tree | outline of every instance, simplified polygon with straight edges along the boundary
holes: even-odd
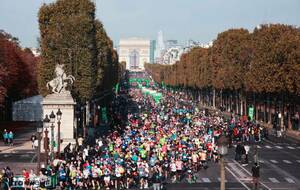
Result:
[[[261,105],[272,100],[276,106],[280,105],[280,111],[286,110],[285,105],[290,110],[291,107],[296,111],[296,106],[291,106],[300,103],[299,92],[300,86],[299,82],[300,78],[300,29],[293,26],[278,24],[272,24],[268,25],[262,25],[251,33],[244,29],[230,29],[219,34],[212,47],[207,49],[199,48],[195,48],[182,55],[180,61],[170,66],[146,64],[146,69],[152,76],[154,80],[160,83],[163,81],[169,85],[175,86],[180,85],[186,89],[193,88],[197,88],[203,96],[207,97],[211,100],[211,94],[215,95],[215,90],[219,91],[220,101],[219,105],[227,104],[227,108],[234,109],[239,113],[239,107],[242,115],[246,113],[247,103],[254,104],[256,108],[255,111],[257,116],[258,110],[261,109]],[[268,111],[270,116],[271,111],[269,106],[264,105],[265,109],[269,107]]]
[[[73,75],[76,79],[72,89],[72,93],[79,101],[84,102],[91,99],[95,92],[95,67],[97,60],[97,56],[95,36],[95,25],[94,21],[95,17],[95,4],[87,0],[75,0],[71,1],[67,0],[58,0],[57,2],[41,6],[39,13],[39,20],[41,39],[42,60],[40,68],[39,87],[41,94],[45,95],[49,92],[46,88],[46,83],[54,78],[54,69],[56,64],[65,64],[66,72]]]
[[[9,98],[11,101],[15,101],[24,98],[35,95],[37,94],[36,77],[36,70],[37,58],[33,56],[32,52],[27,49],[22,50],[19,46],[19,44],[15,37],[13,37],[9,34],[1,30],[0,35],[0,106],[4,103],[5,98]],[[26,81],[26,83],[23,82]]]
[[[41,6],[39,13],[39,19],[41,39],[42,60],[39,69],[39,85],[40,93],[44,95],[48,94],[46,83],[54,78],[54,69],[56,64],[65,64],[67,73],[73,75],[76,80],[70,92],[77,98],[78,102],[84,103],[100,96],[103,91],[107,90],[111,90],[114,85],[119,80],[119,69],[117,52],[113,48],[113,44],[111,40],[108,36],[101,21],[95,19],[95,5],[89,0],[58,0],[57,2]]]

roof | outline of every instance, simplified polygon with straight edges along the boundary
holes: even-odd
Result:
[[[41,103],[43,100],[43,96],[39,95],[35,95],[37,96],[34,96],[24,99],[14,102],[14,104],[23,104],[28,103],[26,104],[31,103]]]

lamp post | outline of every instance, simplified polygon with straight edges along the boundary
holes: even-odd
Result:
[[[228,142],[227,138],[223,135],[219,138],[218,143],[218,151],[220,155],[220,177],[221,179],[220,190],[225,190],[225,167],[224,158],[223,158],[228,152]]]
[[[50,117],[51,129],[51,160],[53,160],[54,152],[54,129],[55,115],[53,111],[52,111],[49,117]]]
[[[41,135],[43,131],[43,126],[40,122],[39,125],[37,127],[37,138],[38,142],[37,155],[37,173],[36,171],[37,175],[38,175],[41,168],[41,162],[40,158],[41,150]]]
[[[48,133],[48,129],[50,122],[50,118],[49,120],[48,115],[45,115],[45,117],[43,121],[43,126],[45,129],[44,134],[45,132],[44,137],[44,144],[45,156],[45,160],[47,166],[48,164],[48,156],[49,142]]]
[[[85,106],[82,106],[81,109],[82,119],[81,123],[82,121],[83,133],[83,138],[86,138],[86,125],[85,120],[86,122],[85,117]]]
[[[58,123],[57,121],[58,127],[58,141],[57,139],[58,143],[58,149],[57,147],[58,158],[60,155],[60,143],[61,145],[60,131],[61,119],[62,113],[60,109],[58,109],[57,114],[56,112]]]

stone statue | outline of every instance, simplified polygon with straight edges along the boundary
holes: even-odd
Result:
[[[67,76],[63,68],[64,66],[64,64],[57,64],[55,70],[56,78],[55,78],[47,83],[46,85],[48,89],[52,88],[52,92],[56,94],[69,93],[69,92],[66,88],[70,82],[70,84],[73,84],[75,80],[75,78],[71,75],[69,75]]]

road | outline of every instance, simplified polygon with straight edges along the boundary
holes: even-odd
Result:
[[[291,142],[288,140],[280,140],[280,142],[273,137],[270,140],[264,141],[258,144],[259,163],[261,170],[260,184],[259,189],[268,190],[300,190],[300,143]],[[251,176],[251,168],[253,164],[253,156],[254,148],[250,149],[249,159],[249,163],[247,166],[243,166],[238,162],[234,160],[234,148],[231,148],[228,155],[226,157],[226,190],[240,190],[244,189],[248,190],[252,189]],[[203,190],[220,189],[220,184],[219,165],[211,162],[210,161],[208,170],[201,170],[197,175],[197,183],[193,184],[182,183],[180,184],[168,184],[166,189],[172,189],[177,190],[181,189],[188,190]]]
[[[270,136],[269,140],[265,140],[257,144],[258,156],[259,163],[261,168],[260,189],[273,190],[300,190],[300,142],[286,139],[279,139],[273,136]],[[234,160],[234,148],[229,149],[229,154],[225,157],[226,165],[226,190],[240,190],[244,189],[248,190],[252,189],[251,179],[251,169],[253,162],[254,147],[251,147],[249,155],[249,163],[247,166],[243,166]],[[203,169],[195,175],[198,177],[196,183],[192,184],[184,183],[184,182],[173,184],[167,184],[167,189],[182,190],[190,190],[219,189],[220,185],[220,169],[218,163],[209,162],[209,168],[206,170]],[[28,168],[28,166],[35,168],[35,163],[31,163],[34,159],[35,154],[27,140],[27,142],[23,142],[23,148],[16,148],[4,147],[0,153],[0,168],[8,165],[19,170],[24,167]],[[135,113],[139,111],[139,108],[134,104],[130,104],[127,108],[131,113]],[[22,139],[28,139],[29,133],[22,135]]]

